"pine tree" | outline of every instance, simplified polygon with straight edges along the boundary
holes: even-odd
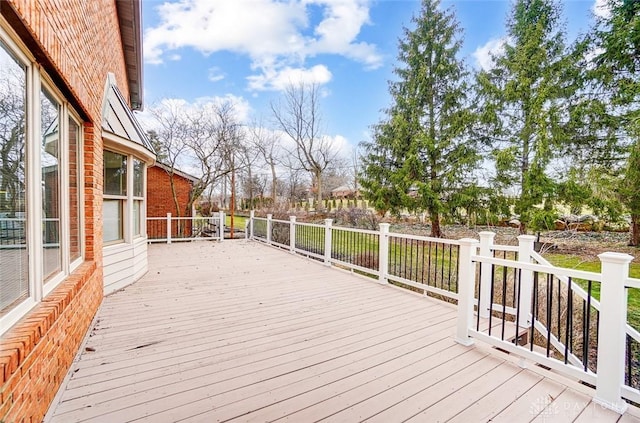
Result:
[[[465,134],[473,119],[467,103],[467,73],[463,62],[457,57],[462,45],[459,26],[451,10],[442,11],[438,0],[423,0],[419,15],[413,18],[414,30],[405,28],[403,38],[399,42],[398,66],[394,69],[398,79],[388,84],[393,101],[383,121],[374,127],[373,141],[365,144],[364,171],[361,182],[366,196],[378,211],[424,210],[428,212],[431,220],[431,236],[442,237],[440,221],[449,209],[445,204],[455,191],[467,183],[467,177],[479,160],[472,140]]]
[[[572,58],[565,47],[563,33],[560,29],[560,6],[550,0],[516,0],[507,25],[508,33],[503,54],[494,58],[494,68],[477,73],[478,104],[483,112],[480,119],[485,140],[491,147],[496,173],[492,182],[495,187],[505,193],[513,195],[514,212],[520,217],[520,232],[524,234],[534,221],[547,221],[542,214],[553,213],[552,207],[557,186],[549,173],[549,165],[569,138],[566,132],[569,120],[567,106],[575,89],[569,70]]]
[[[620,190],[623,201],[629,210],[631,218],[630,245],[640,246],[640,100],[640,2],[633,0],[609,0],[610,15],[601,19],[595,33],[596,45],[600,53],[595,60],[595,74],[602,87],[610,93],[611,100],[606,111],[612,130],[615,134],[619,143],[629,147],[629,153]]]

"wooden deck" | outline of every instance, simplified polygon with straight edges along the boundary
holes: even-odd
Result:
[[[149,246],[149,273],[137,283],[106,298],[80,355],[46,418],[46,422],[191,422],[236,421],[347,422],[524,421],[640,422],[635,407],[621,417],[590,402],[590,389],[535,366],[523,369],[517,359],[480,344],[467,348],[454,342],[456,307],[340,271],[253,242],[227,241],[222,243],[204,242]]]

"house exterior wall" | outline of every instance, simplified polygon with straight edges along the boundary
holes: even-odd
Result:
[[[147,169],[147,217],[166,217],[167,213],[177,216],[176,210],[171,188],[169,173],[161,167],[157,166],[152,166]],[[174,181],[181,217],[192,217],[191,209],[185,215],[185,210],[188,203],[192,185],[191,180],[174,173]],[[147,230],[147,234],[150,239],[166,237],[166,225],[163,221],[162,224],[149,224]],[[177,236],[178,225],[174,225],[172,236]],[[189,233],[191,229],[191,224],[181,227]]]
[[[101,135],[101,109],[107,72],[113,72],[124,95],[128,98],[126,70],[118,23],[115,0],[67,0],[63,8],[57,0],[2,0],[0,4],[1,15],[43,67],[57,88],[61,89],[83,118],[84,230],[84,262],[16,324],[3,334],[0,343],[0,422],[41,421],[66,374],[100,304],[103,296],[102,256],[102,165],[103,143]]]

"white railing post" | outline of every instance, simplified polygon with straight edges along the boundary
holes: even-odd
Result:
[[[518,317],[518,326],[528,328],[532,325],[532,312],[531,307],[533,292],[533,272],[529,270],[520,269],[520,287],[518,293],[519,300],[517,305]],[[534,243],[537,237],[530,235],[521,235],[517,237],[519,242],[518,249],[518,262],[531,263],[532,252],[534,251]],[[519,288],[516,285],[515,289]]]
[[[296,229],[296,216],[294,215],[295,216],[290,216],[290,232],[289,237],[290,235],[290,253],[295,254]]]
[[[602,406],[622,414],[627,408],[627,403],[621,398],[621,392],[624,381],[624,377],[626,350],[627,294],[625,283],[629,275],[629,264],[634,257],[627,254],[606,252],[598,256],[601,262],[601,270],[602,278],[600,290],[600,307],[597,358],[597,371],[596,394],[594,401]]]
[[[170,244],[171,244],[172,240],[172,224],[171,226],[172,215],[171,213],[167,213],[166,221],[167,229],[167,243]]]
[[[255,211],[253,210],[250,211],[249,231],[249,239],[253,239],[254,235],[254,225]]]
[[[332,219],[325,219],[325,239],[324,258],[324,262],[326,266],[331,266],[331,262],[332,230]]]
[[[469,329],[472,325],[473,317],[476,265],[472,258],[477,253],[478,241],[474,239],[464,238],[460,240],[458,279],[458,312],[457,321],[456,342],[466,346],[472,345],[474,341],[469,335]]]
[[[489,263],[480,263],[481,271],[480,269],[481,274],[479,298],[479,314],[481,318],[488,318],[492,307],[491,300],[491,271],[492,265]],[[493,257],[492,252],[493,245],[494,243],[495,233],[488,231],[483,231],[479,233],[480,240],[479,255],[485,257]]]
[[[379,263],[378,267],[379,273],[379,282],[384,284],[388,283],[387,274],[388,276],[388,267],[389,245],[389,235],[390,223],[380,223],[379,226],[380,230],[379,237]]]
[[[272,214],[267,214],[266,233],[267,231],[266,236],[267,244],[270,245],[271,245],[272,220]]]
[[[219,212],[220,226],[219,224],[220,232],[220,240],[221,242],[224,241],[224,235],[225,219],[226,219],[224,211],[220,210]]]

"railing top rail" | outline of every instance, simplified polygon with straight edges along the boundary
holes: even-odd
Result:
[[[332,229],[342,231],[359,233],[375,235],[379,235],[381,233],[378,231],[371,230],[365,229],[353,228],[347,227],[337,226],[333,226]]]
[[[506,245],[497,245],[495,244],[490,247],[494,251],[514,252],[518,252],[519,250],[518,246]]]
[[[321,228],[325,228],[325,225],[321,224],[310,223],[306,222],[302,222],[296,221],[296,225],[299,226],[314,227]]]
[[[547,265],[522,262],[475,255],[471,257],[473,261],[492,264],[511,268],[515,268],[537,272],[551,274],[558,276],[570,277],[576,279],[590,280],[597,282],[601,282],[602,280],[601,274],[590,272],[563,268]]]
[[[416,240],[430,242],[435,242],[445,244],[456,245],[460,245],[459,241],[457,240],[442,238],[437,238],[425,236],[398,233],[396,232],[390,232],[389,235],[391,237]]]
[[[640,288],[640,279],[632,278],[628,277],[625,283],[625,285],[626,287],[631,288]]]
[[[287,224],[291,223],[290,222],[290,220],[275,219],[271,219],[271,222]]]

